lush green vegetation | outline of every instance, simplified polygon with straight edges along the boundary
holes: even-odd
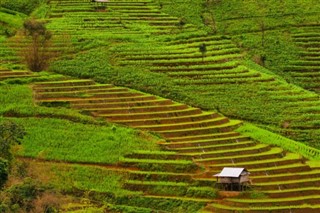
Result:
[[[21,118],[14,121],[26,127],[28,134],[22,144],[22,149],[18,155],[51,160],[59,160],[73,162],[111,163],[117,163],[120,157],[130,153],[136,149],[145,149],[152,150],[157,149],[155,141],[152,137],[145,135],[145,139],[138,139],[144,134],[133,130],[118,126],[111,126],[107,127],[103,126],[75,123],[68,121],[57,119],[45,118],[43,119],[29,118],[23,119]]]
[[[18,78],[13,80],[8,80],[11,84],[2,84],[0,92],[0,102],[2,107],[0,113],[3,116],[36,117],[34,116],[45,117],[49,117],[64,118],[76,121],[81,121],[85,123],[90,122],[97,123],[91,117],[83,115],[76,111],[65,108],[59,108],[59,109],[43,107],[39,106],[35,106],[33,102],[32,91],[28,85],[24,85],[14,84],[14,82],[20,82]],[[22,82],[29,81],[22,78]],[[56,76],[57,78],[62,77],[60,76]]]
[[[110,83],[133,88],[142,91],[171,98],[177,100],[182,100],[186,98],[181,89],[177,88],[170,78],[160,73],[153,73],[148,71],[141,67],[132,66],[123,68],[113,67],[112,62],[113,60],[111,56],[105,55],[109,48],[95,48],[91,50],[77,54],[72,58],[66,57],[65,59],[54,62],[51,67],[52,71],[69,75],[76,76],[80,78],[91,78],[102,83]]]
[[[16,32],[16,30],[22,27],[23,21],[27,16],[18,12],[3,8],[0,7],[1,22],[0,27],[0,35],[9,36],[13,36]]]
[[[305,1],[248,1],[191,0],[175,1],[161,0],[153,1],[111,1],[106,10],[86,1],[51,0],[47,6],[40,0],[11,2],[1,1],[4,23],[3,32],[6,36],[13,35],[9,30],[18,28],[26,16],[16,11],[40,18],[48,19],[48,29],[53,32],[55,45],[50,51],[64,53],[49,69],[58,74],[46,73],[30,74],[16,73],[10,76],[5,68],[1,69],[0,100],[0,115],[24,127],[27,133],[21,145],[14,148],[15,153],[27,163],[16,167],[9,177],[4,192],[0,194],[0,211],[22,209],[30,211],[36,197],[43,198],[43,190],[72,195],[84,210],[101,212],[105,209],[116,212],[196,212],[218,196],[214,187],[216,179],[211,177],[225,166],[239,166],[248,168],[254,177],[254,185],[257,189],[251,193],[250,199],[229,199],[211,207],[218,209],[251,210],[240,206],[254,201],[254,209],[266,209],[268,205],[275,205],[274,209],[290,210],[294,201],[312,203],[311,207],[318,209],[319,192],[310,186],[319,180],[317,171],[311,169],[300,155],[310,159],[309,164],[312,168],[318,169],[319,150],[308,146],[320,148],[319,111],[319,96],[287,82],[300,82],[300,87],[309,84],[304,74],[296,74],[298,78],[286,73],[285,68],[296,70],[303,66],[312,71],[319,65],[317,49],[308,48],[302,52],[297,50],[297,43],[307,47],[318,45],[317,38],[308,31],[300,31],[292,37],[292,29],[296,24],[317,25],[319,5],[315,0]],[[189,104],[207,110],[215,110],[231,118],[246,120],[290,138],[286,138],[249,124],[240,127],[236,132],[232,132],[239,124],[215,113],[209,114],[177,103],[160,102],[158,98],[137,100],[131,97],[150,95],[135,90],[153,94]],[[12,51],[21,49],[16,39],[7,40],[4,36],[0,38],[1,62],[11,68],[22,68]],[[160,144],[170,151],[161,151],[155,142],[157,138],[146,133],[105,122],[105,117],[140,128],[151,129],[164,136],[167,141]],[[101,83],[109,83],[133,88],[129,90],[91,82],[87,85],[63,75],[81,78],[89,78]],[[38,187],[26,180],[24,172],[45,184]],[[0,162],[0,175],[9,173],[5,162]],[[302,203],[294,203],[299,211],[310,210]],[[32,88],[32,84],[41,81],[51,81],[46,85]],[[22,193],[34,190],[36,194],[28,196]],[[122,101],[121,96],[129,96],[129,103]],[[305,60],[298,59],[301,53],[307,55]],[[26,171],[22,167],[27,164],[33,167]],[[152,113],[167,116],[152,118]],[[284,194],[299,191],[304,187],[301,194]],[[97,117],[86,116],[91,111]],[[61,209],[60,205],[54,205],[52,209]],[[286,67],[289,60],[292,68]],[[14,206],[13,202],[19,202],[19,206]],[[316,87],[316,80],[311,86]]]
[[[28,15],[36,9],[39,5],[44,4],[48,1],[46,0],[18,0],[14,1],[6,0],[2,0],[0,3],[0,7],[4,7],[4,8],[19,12],[24,13],[27,15]]]
[[[311,0],[305,1],[301,0],[297,1],[278,1],[274,0],[250,1],[238,1],[234,0],[228,1],[203,1],[199,0],[195,1],[184,0],[179,2],[167,1],[160,1],[163,5],[163,10],[167,13],[174,15],[182,14],[185,19],[198,26],[214,32],[231,35],[235,42],[249,53],[248,56],[257,62],[266,66],[276,72],[283,74],[281,71],[288,60],[292,59],[297,56],[297,49],[292,43],[288,32],[292,26],[314,23],[316,23],[318,18],[319,5],[317,1]]]
[[[320,154],[319,150],[311,147],[306,146],[305,144],[294,141],[277,134],[268,131],[257,127],[251,124],[247,123],[246,124],[237,129],[237,131],[254,139],[263,143],[275,145],[279,146],[287,150],[292,152],[299,153],[305,157],[311,160],[319,160],[320,158]]]
[[[120,172],[112,171],[101,168],[95,167],[75,166],[69,165],[49,164],[47,163],[42,166],[49,166],[50,170],[48,172],[54,177],[51,183],[52,185],[62,191],[71,193],[74,191],[79,190],[84,192],[88,192],[103,193],[110,194],[111,197],[116,196],[120,196],[138,194],[131,191],[126,190],[122,188],[122,183],[126,177]]]

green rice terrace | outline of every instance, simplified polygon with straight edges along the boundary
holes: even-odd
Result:
[[[58,212],[81,213],[90,212],[171,213],[238,213],[242,212],[273,213],[320,213],[320,4],[319,0],[224,0],[183,0],[179,1],[159,0],[1,0],[0,6],[0,212]],[[227,168],[236,168],[250,176],[246,184],[224,183],[222,175]]]

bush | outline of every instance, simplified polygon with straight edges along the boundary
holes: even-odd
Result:
[[[2,158],[0,158],[0,189],[2,188],[8,179],[8,164],[7,160],[6,160]],[[1,206],[0,208],[0,213],[1,211]]]
[[[26,47],[21,49],[21,54],[25,60],[26,64],[31,71],[38,72],[44,70],[47,68],[50,62],[57,54],[49,50],[52,45],[51,40],[52,36],[51,32],[46,29],[44,22],[41,22],[34,19],[30,19],[25,21],[23,25],[25,31]]]
[[[38,187],[36,182],[30,178],[26,178],[23,183],[15,185],[8,189],[8,192],[10,196],[10,202],[12,206],[11,208],[23,209],[27,212],[28,212],[33,209],[33,202],[41,192],[40,188]]]

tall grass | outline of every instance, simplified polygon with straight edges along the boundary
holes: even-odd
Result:
[[[53,177],[51,184],[55,186],[59,189],[65,191],[72,191],[76,189],[89,192],[109,193],[115,196],[120,196],[132,194],[136,194],[138,193],[126,190],[122,188],[122,183],[125,179],[125,175],[118,172],[107,170],[102,168],[98,168],[82,166],[70,166],[56,165],[48,165],[51,169]]]
[[[18,155],[33,157],[40,157],[45,159],[71,161],[76,162],[87,162],[114,163],[118,161],[119,157],[138,149],[145,149],[158,150],[154,142],[154,138],[147,136],[140,132],[123,127],[110,125],[106,126],[85,124],[92,123],[101,124],[101,122],[94,120],[92,117],[79,114],[77,111],[65,108],[50,108],[37,106],[33,103],[31,87],[24,85],[5,85],[0,86],[0,115],[13,117],[14,116],[23,117],[12,119],[16,122],[22,125],[27,129],[28,135],[26,136],[22,145],[23,148]],[[78,123],[71,122],[69,120],[77,121]],[[59,119],[60,118],[65,118],[70,120]]]
[[[17,119],[12,119],[17,123],[22,125],[26,128],[27,134],[23,140],[21,149],[18,153],[18,155],[51,160],[58,160],[72,162],[97,163],[114,163],[118,162],[119,158],[138,149],[149,150],[157,150],[158,148],[155,142],[155,138],[136,130],[118,126],[100,126],[88,124],[76,123],[66,120],[47,118],[40,119],[36,118],[21,118]]]

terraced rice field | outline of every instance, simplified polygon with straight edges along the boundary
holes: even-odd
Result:
[[[172,78],[178,86],[182,87],[189,94],[190,98],[199,97],[207,102],[212,102],[213,104],[205,107],[210,107],[214,106],[230,116],[235,116],[241,119],[258,120],[262,123],[267,123],[278,126],[280,122],[289,124],[281,126],[279,131],[286,135],[295,135],[295,140],[304,141],[318,148],[317,140],[306,140],[305,135],[312,134],[307,132],[315,130],[319,135],[319,118],[316,105],[320,104],[318,95],[289,84],[270,75],[249,67],[244,63],[239,49],[233,44],[231,40],[221,36],[199,36],[195,37],[190,36],[189,38],[178,39],[168,42],[163,42],[152,48],[147,48],[145,44],[138,47],[117,47],[114,51],[119,58],[117,65],[124,66],[137,66],[151,71],[165,74]],[[246,91],[246,96],[249,97],[245,102],[238,95],[239,91]],[[203,56],[199,49],[199,45],[206,44],[207,50]],[[266,110],[263,106],[267,103],[270,104],[270,108]],[[310,80],[315,81],[314,86],[317,78],[312,77]],[[251,101],[250,97],[257,97]],[[239,110],[232,110],[234,106]],[[271,114],[265,113],[270,110]],[[306,111],[311,114],[306,115]],[[239,107],[235,106],[237,102]]]
[[[61,23],[63,26],[63,32],[72,32],[72,34],[78,34],[80,35],[83,30],[90,30],[108,33],[110,33],[110,29],[114,34],[123,35],[142,34],[147,32],[141,32],[141,28],[134,24],[138,23],[143,26],[145,26],[145,30],[150,33],[164,33],[175,29],[180,20],[175,17],[170,17],[161,13],[157,4],[150,0],[134,1],[108,1],[106,9],[97,14],[97,4],[83,1],[70,1],[64,0],[62,1],[51,1],[50,3],[54,9],[51,10],[49,17],[55,18],[55,23],[49,24],[52,28],[50,29],[61,29]],[[193,25],[189,25],[184,27],[187,28],[194,29]]]
[[[312,26],[304,26],[293,30],[292,35],[294,43],[300,48],[299,54],[300,56],[299,60],[290,62],[285,71],[292,77],[295,83],[309,90],[319,93],[320,89],[319,88],[319,48],[320,40],[319,33],[320,29],[318,25]]]
[[[242,123],[237,120],[231,120],[220,113],[203,111],[198,108],[124,87],[117,87],[110,84],[98,84],[92,80],[71,80],[36,83],[33,86],[35,102],[40,105],[51,106],[68,105],[72,108],[100,119],[154,132],[162,136],[165,140],[158,143],[166,150],[159,152],[137,151],[133,154],[122,159],[119,165],[128,168],[135,168],[129,171],[129,179],[123,187],[133,191],[141,191],[145,199],[159,204],[153,211],[169,211],[161,206],[160,201],[172,200],[179,204],[185,202],[195,203],[206,207],[203,212],[320,212],[319,168],[311,168],[300,155],[287,152],[281,148],[261,143],[235,131]],[[52,0],[48,28],[61,38],[61,43],[57,42],[60,50],[64,48],[63,35],[68,32],[75,49],[88,40],[99,39],[106,41],[110,38],[128,40],[124,45],[120,43],[111,48],[110,54],[116,55],[113,66],[143,68],[153,72],[163,73],[172,78],[179,87],[183,87],[193,97],[201,96],[210,102],[213,96],[219,97],[230,96],[230,103],[237,103],[237,98],[248,99],[258,93],[263,99],[264,109],[257,109],[249,103],[247,111],[239,111],[238,118],[246,118],[249,112],[252,119],[268,124],[280,125],[284,133],[292,133],[299,139],[305,134],[319,134],[319,96],[288,84],[273,76],[247,66],[243,61],[243,54],[228,36],[208,35],[192,25],[182,23],[180,19],[163,13],[155,2],[150,0],[111,0],[105,9],[87,1]],[[262,198],[250,198],[245,195],[234,198],[224,198],[216,199],[216,192],[212,189],[217,180],[213,176],[226,166],[237,167],[246,167],[251,173],[253,190],[264,194]],[[29,72],[8,71],[2,68],[0,75],[4,72],[4,78],[22,76],[30,76]],[[236,97],[228,91],[237,90],[245,87],[250,88],[246,97]],[[267,115],[275,115],[265,117],[261,116],[269,106],[276,103],[281,106]],[[147,42],[139,45],[130,43],[132,37],[145,38]],[[314,60],[316,49],[309,48],[306,60]],[[317,62],[296,62],[293,66],[307,65],[309,67],[317,66]],[[135,199],[117,204],[135,206]],[[16,63],[16,57],[12,59],[6,58],[2,63]],[[297,32],[295,36],[297,43],[302,43]],[[205,45],[206,51],[201,53],[199,46]],[[143,209],[150,207],[146,204],[135,207]],[[7,55],[7,51],[5,47],[2,52]]]
[[[97,84],[91,80],[70,80],[38,83],[33,86],[36,104],[50,104],[54,102],[68,102],[71,107],[115,123],[125,124],[130,126],[155,132],[163,136],[166,141],[158,143],[168,151],[160,152],[139,151],[121,160],[120,165],[127,167],[135,167],[139,170],[130,172],[130,178],[123,187],[131,190],[143,192],[145,197],[152,199],[173,199],[204,203],[211,203],[205,209],[215,212],[244,211],[249,210],[262,212],[269,208],[273,209],[277,212],[289,212],[295,210],[302,212],[313,209],[311,212],[319,211],[319,202],[320,192],[317,188],[320,176],[320,170],[310,168],[302,157],[296,154],[289,153],[280,148],[260,143],[238,133],[234,131],[241,122],[230,120],[220,114],[212,112],[204,112],[199,109],[136,91],[121,87]],[[264,193],[266,197],[262,199],[236,198],[226,198],[222,200],[215,200],[210,196],[210,192],[216,181],[213,175],[219,172],[224,166],[237,167],[245,167],[250,171],[252,176],[253,188]],[[198,193],[194,196],[199,190],[204,194]]]
[[[61,1],[53,7],[62,9],[54,12],[48,27],[56,33],[69,32],[76,45],[80,45],[91,39],[98,39],[103,42],[109,39],[123,39],[127,41],[122,44],[117,42],[115,46],[111,47],[112,65],[116,67],[138,67],[154,72],[165,74],[173,79],[177,86],[181,87],[193,99],[200,99],[203,103],[199,104],[202,108],[219,110],[226,115],[245,120],[253,120],[271,126],[275,131],[299,141],[305,142],[315,147],[319,147],[318,139],[320,138],[318,109],[319,101],[318,95],[286,83],[274,76],[251,67],[244,63],[243,56],[240,50],[228,36],[208,35],[193,26],[179,25],[179,19],[170,16],[160,12],[155,3],[151,1],[136,1],[132,2],[118,1],[112,1],[105,12],[96,12],[93,5],[78,1]],[[169,27],[163,23],[169,20],[176,20],[178,24]],[[85,12],[77,9],[80,4],[92,9]],[[64,4],[74,5],[73,9],[64,12]],[[200,45],[206,45],[206,50],[203,55],[199,49]],[[241,98],[243,94],[238,97],[238,91],[245,93],[249,98],[245,99]],[[139,6],[140,10],[126,10],[131,5],[135,8]],[[144,40],[138,45],[131,41]],[[111,23],[117,23],[117,26],[107,26]],[[153,23],[154,20],[160,20],[157,24]],[[95,33],[87,34],[88,30]]]
[[[13,78],[19,78],[35,76],[35,74],[29,71],[24,70],[18,71],[20,70],[15,70],[15,71],[5,68],[0,67],[0,80],[3,80]]]

